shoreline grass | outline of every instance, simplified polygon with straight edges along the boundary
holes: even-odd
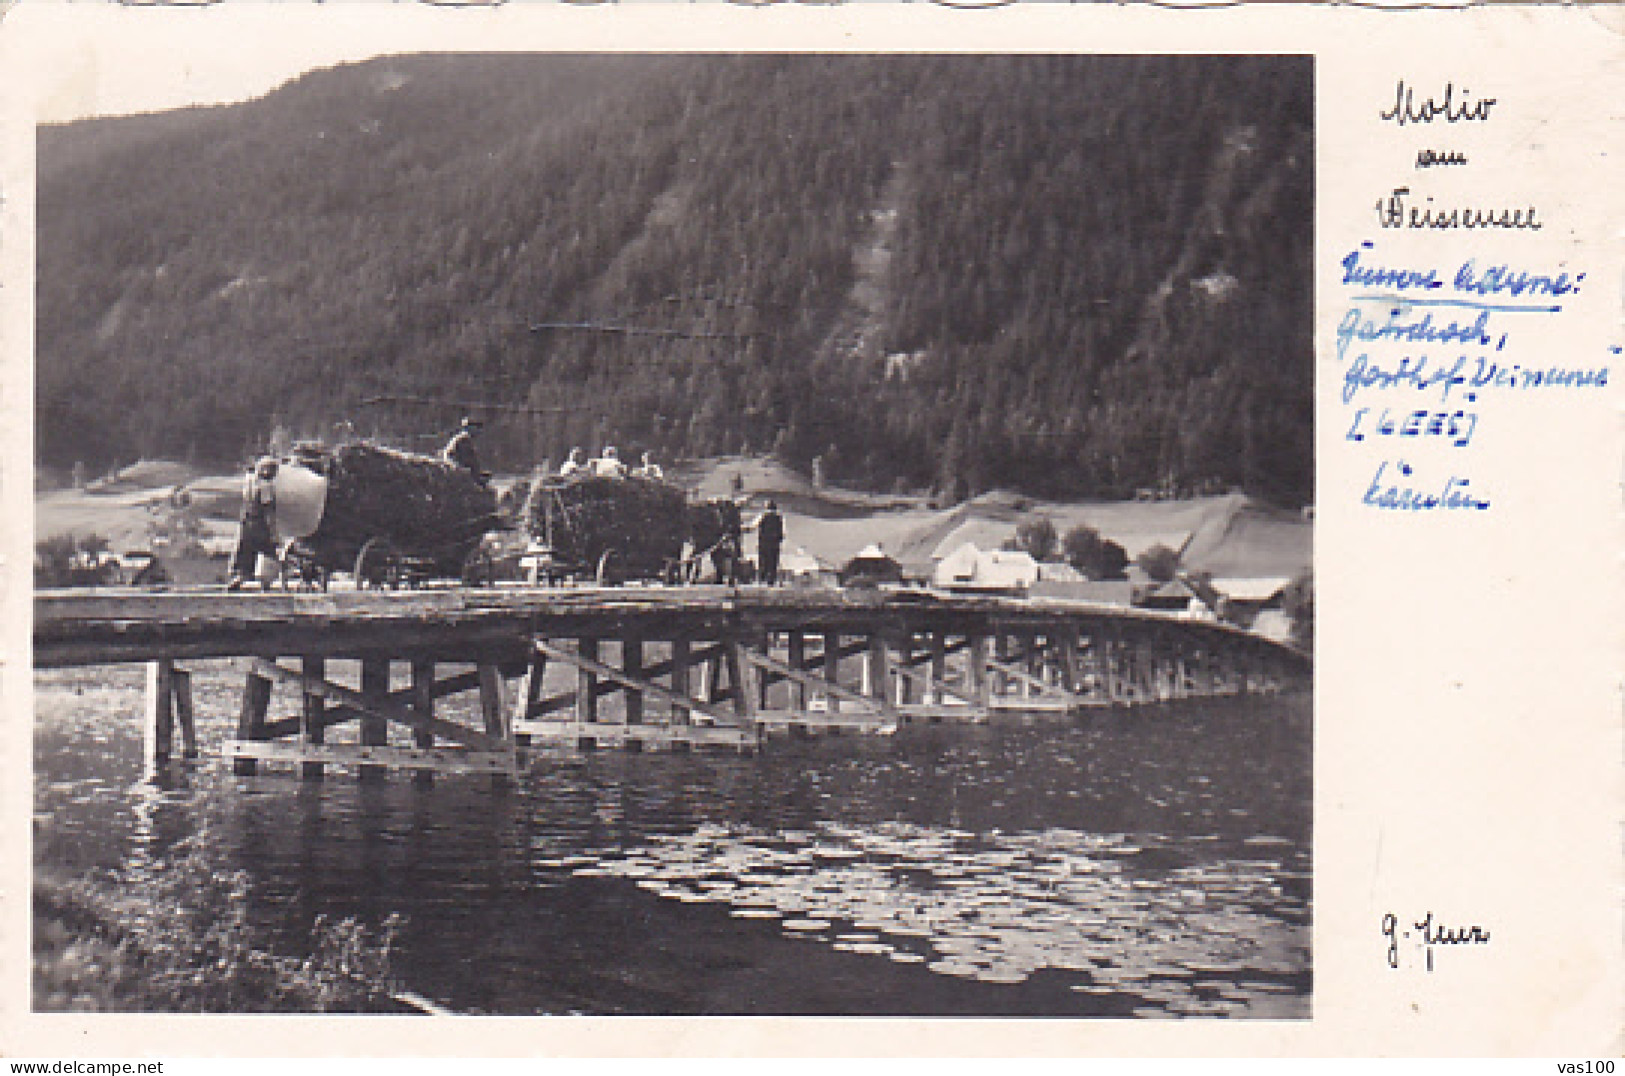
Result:
[[[218,873],[205,857],[203,840],[194,838],[138,878],[116,871],[63,879],[36,871],[33,889],[33,1009],[48,1012],[398,1012],[391,967],[394,944],[405,920],[393,915],[375,930],[350,917],[336,919],[320,914],[312,925],[307,957],[294,957],[271,952],[251,919],[247,875]]]

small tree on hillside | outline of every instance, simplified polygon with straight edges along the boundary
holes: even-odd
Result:
[[[1180,563],[1179,554],[1168,546],[1158,543],[1143,551],[1134,562],[1151,578],[1160,583],[1165,583],[1174,579]]]
[[[1046,517],[1041,516],[1021,523],[1017,528],[1015,538],[1017,548],[1028,553],[1035,561],[1046,562],[1055,559],[1059,544],[1059,535],[1053,522]]]

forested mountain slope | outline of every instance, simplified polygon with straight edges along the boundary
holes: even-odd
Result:
[[[39,133],[37,389],[40,462],[101,464],[145,454],[230,464],[262,443],[274,423],[313,434],[342,421],[395,438],[441,435],[470,404],[487,404],[486,454],[511,470],[606,441],[672,458],[754,450],[862,486],[948,489],[959,495],[1004,485],[1048,496],[1113,496],[1158,483],[1183,489],[1237,485],[1280,502],[1312,496],[1312,76],[1308,58],[816,56],[498,56],[391,57],[308,75],[256,102],[46,128]]]

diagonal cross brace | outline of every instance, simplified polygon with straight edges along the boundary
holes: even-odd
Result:
[[[633,677],[614,667],[536,638],[534,644],[536,649],[550,658],[570,664],[604,678],[616,681],[624,686],[641,692],[695,715],[704,716],[720,724],[731,725],[735,723],[733,716],[697,700],[674,692],[658,684]]]
[[[1061,696],[1070,699],[1077,697],[1073,692],[1044,681],[1015,666],[989,659],[986,664],[989,669],[998,671],[1012,678],[1025,683],[1038,690],[1040,694],[1048,694]]]
[[[931,688],[941,699],[952,699],[967,707],[974,707],[975,704],[968,694],[952,687],[927,673],[899,664],[893,668],[897,674],[916,683]]]
[[[271,660],[256,658],[248,660],[251,672],[266,678],[300,685],[303,692],[342,704],[360,712],[374,714],[421,731],[427,731],[468,747],[486,750],[505,750],[508,746],[502,739],[397,705],[385,699],[374,699],[321,678],[286,669]]]
[[[871,698],[830,680],[805,673],[766,655],[747,647],[740,647],[746,660],[760,668],[767,670],[816,690],[820,690],[845,702],[850,702],[871,712],[879,713],[889,709],[884,699]]]

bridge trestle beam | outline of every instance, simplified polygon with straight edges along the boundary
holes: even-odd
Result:
[[[191,675],[190,671],[177,666],[171,658],[147,662],[143,712],[143,759],[145,772],[155,777],[166,768],[172,757],[177,724],[181,733],[183,757],[189,760],[199,755],[194,715]]]
[[[328,680],[325,660],[307,656],[298,671],[266,658],[244,659],[238,663],[245,673],[244,699],[236,738],[225,748],[237,774],[253,775],[260,761],[297,764],[305,778],[320,778],[329,764],[354,766],[362,780],[378,780],[391,769],[411,769],[417,781],[430,780],[435,772],[482,773],[508,779],[518,771],[514,745],[502,715],[501,673],[496,665],[479,665],[474,672],[436,680],[434,662],[418,658],[411,662],[411,686],[403,691],[390,692],[390,660],[374,657],[362,659],[359,691]],[[473,729],[434,715],[434,700],[467,690],[480,690],[485,729]],[[302,708],[296,717],[270,720],[268,715],[276,684],[293,685],[299,692]],[[358,743],[327,743],[326,730],[350,720],[359,722]],[[390,726],[403,726],[411,735],[411,748],[390,744]],[[437,747],[437,739],[452,743]]]

